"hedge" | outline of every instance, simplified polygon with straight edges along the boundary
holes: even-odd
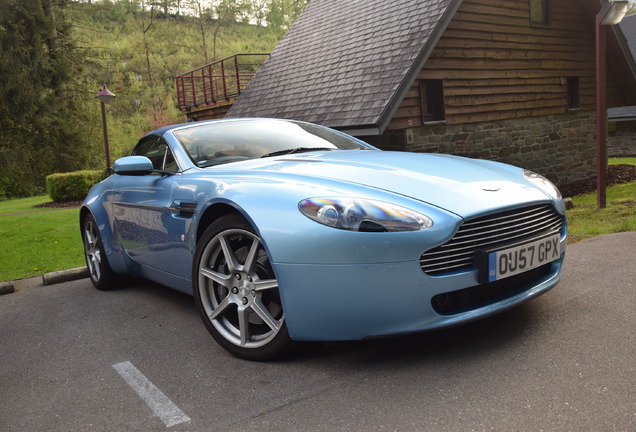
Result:
[[[52,174],[46,177],[46,183],[47,191],[51,199],[55,202],[80,201],[84,199],[92,186],[105,178],[105,172],[102,170],[84,170],[75,172]]]
[[[11,199],[23,198],[43,194],[44,192],[43,188],[31,185],[26,185],[16,179],[0,176],[0,201],[3,201]]]

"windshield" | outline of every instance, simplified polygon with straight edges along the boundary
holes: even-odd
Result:
[[[348,135],[320,126],[308,123],[276,120],[250,120],[245,121],[209,123],[177,130],[173,133],[186,150],[194,163],[201,167],[210,166],[243,160],[309,151],[373,149],[372,147]]]

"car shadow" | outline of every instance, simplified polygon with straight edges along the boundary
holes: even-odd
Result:
[[[135,279],[137,278],[128,280],[127,284],[118,289],[125,292],[132,293],[137,293],[145,296],[149,296],[161,301],[172,303],[181,308],[191,309],[194,314],[197,314],[193,297],[190,295],[163,285],[142,279]]]
[[[295,355],[284,361],[293,362],[312,361],[321,360],[351,362],[367,365],[387,364],[396,361],[402,364],[406,362],[437,361],[446,358],[487,355],[515,344],[524,339],[533,331],[533,320],[538,319],[538,308],[530,302],[517,307],[483,319],[453,327],[425,332],[357,341],[301,344]]]
[[[453,327],[425,332],[355,341],[333,342],[300,342],[292,354],[274,362],[279,364],[322,363],[355,363],[369,366],[387,364],[397,361],[401,364],[410,362],[437,361],[450,358],[487,355],[510,346],[529,337],[535,327],[533,323],[539,319],[541,307],[535,302],[526,303],[495,315]],[[177,309],[179,315],[191,316],[193,321],[200,321],[193,297],[189,295],[158,284],[142,280],[137,280],[118,290],[129,295],[133,293],[143,296],[149,301],[168,304]],[[207,333],[201,324],[202,333]],[[211,345],[215,343],[210,339]]]

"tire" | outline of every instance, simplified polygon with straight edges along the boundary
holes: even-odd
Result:
[[[193,263],[193,293],[198,311],[207,329],[213,337],[222,347],[235,356],[250,360],[264,361],[279,358],[288,353],[293,345],[288,333],[279,293],[278,283],[266,252],[259,238],[249,223],[239,215],[226,215],[213,223],[206,229],[197,246]]]
[[[84,220],[82,226],[82,236],[84,247],[84,253],[87,266],[92,284],[99,290],[111,290],[117,286],[117,274],[113,271],[108,262],[107,257],[104,251],[103,245],[97,224],[93,216],[89,213]]]

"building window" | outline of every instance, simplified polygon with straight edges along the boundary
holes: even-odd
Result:
[[[445,119],[444,102],[443,89],[442,80],[420,80],[420,93],[422,116],[422,121],[424,122],[441,121]]]
[[[548,0],[530,0],[530,19],[531,23],[535,24],[548,25]]]
[[[580,81],[579,77],[567,77],[567,109],[580,109]]]

